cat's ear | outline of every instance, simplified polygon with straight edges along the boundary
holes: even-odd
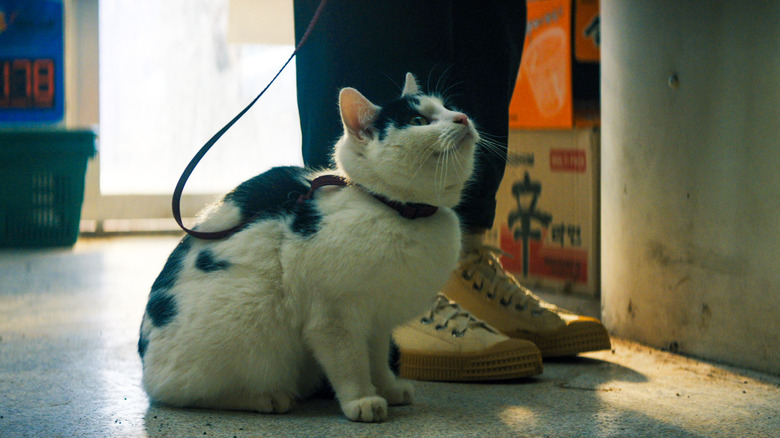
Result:
[[[404,86],[401,97],[416,94],[419,92],[419,87],[417,81],[415,77],[411,72],[407,72]]]
[[[375,118],[380,108],[372,103],[359,92],[352,88],[345,88],[340,91],[339,98],[339,103],[342,121],[346,130],[349,134],[362,140],[373,135],[373,130],[371,125]]]

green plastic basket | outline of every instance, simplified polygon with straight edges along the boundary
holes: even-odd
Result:
[[[45,247],[74,245],[78,237],[87,160],[95,154],[95,133],[90,130],[20,130],[0,131],[0,204],[0,247]]]

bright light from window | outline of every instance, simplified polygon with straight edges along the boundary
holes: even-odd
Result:
[[[231,44],[227,42],[228,0],[113,0],[100,2],[100,150],[101,192],[105,194],[170,194],[185,166],[200,147],[259,93],[293,51],[293,47],[250,44]],[[244,180],[277,165],[301,165],[300,133],[295,92],[295,68],[292,62],[260,101],[218,142],[201,163],[186,186],[185,193],[220,193],[231,189]]]

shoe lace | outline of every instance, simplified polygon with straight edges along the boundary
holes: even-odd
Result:
[[[452,321],[454,327],[452,331],[453,336],[458,337],[463,336],[468,329],[482,328],[491,332],[497,333],[482,321],[477,319],[455,302],[450,300],[441,294],[438,294],[436,299],[428,314],[422,317],[420,322],[425,325],[430,324],[436,321],[441,321],[435,327],[436,330],[445,330]]]
[[[471,282],[475,291],[483,293],[489,300],[498,300],[503,307],[520,312],[530,310],[532,316],[541,316],[546,308],[551,310],[552,306],[546,303],[518,282],[514,276],[505,271],[498,257],[502,255],[512,257],[512,255],[505,252],[498,248],[488,245],[482,245],[468,252],[461,262],[461,274],[465,281]]]

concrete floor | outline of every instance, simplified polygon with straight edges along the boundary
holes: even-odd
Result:
[[[780,430],[780,377],[702,362],[615,339],[614,350],[587,354],[572,359],[546,362],[543,374],[537,378],[493,384],[458,384],[418,382],[416,405],[391,408],[388,421],[381,424],[355,424],[342,417],[335,400],[302,401],[287,415],[264,415],[252,413],[174,409],[150,405],[140,385],[141,365],[136,350],[138,328],[149,288],[178,238],[170,237],[124,237],[108,239],[81,239],[74,249],[0,251],[0,437],[141,436],[493,436],[777,436]]]

